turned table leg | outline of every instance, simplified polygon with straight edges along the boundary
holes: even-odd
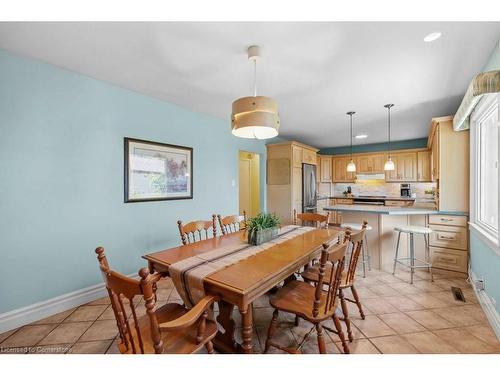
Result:
[[[239,309],[242,317],[242,337],[243,341],[242,346],[243,353],[248,354],[252,354],[253,352],[252,338],[253,334],[253,312],[252,303],[247,306]]]

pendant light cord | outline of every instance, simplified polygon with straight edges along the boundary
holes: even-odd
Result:
[[[391,108],[395,105],[393,104],[386,104],[384,107],[388,109],[388,159],[391,159]]]
[[[350,116],[350,140],[351,158],[351,162],[353,158],[353,114],[355,114],[354,110],[349,112],[345,113]]]
[[[353,140],[352,142],[353,136],[353,129],[352,114],[350,114],[350,136],[351,154],[351,162],[353,158]]]
[[[390,115],[391,107],[388,107],[388,156],[390,160],[391,154],[391,117]]]

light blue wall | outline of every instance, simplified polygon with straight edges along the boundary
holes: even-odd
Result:
[[[427,138],[420,138],[418,139],[407,140],[401,141],[391,142],[391,150],[399,150],[419,148],[427,148]],[[388,143],[378,143],[376,144],[371,144],[357,145],[353,146],[353,152],[356,153],[369,152],[388,151]],[[344,146],[340,147],[325,148],[320,149],[319,153],[326,155],[333,155],[346,154],[350,153],[350,146]]]
[[[497,47],[493,49],[493,51],[487,63],[483,69],[483,72],[491,71],[500,69],[500,40]]]
[[[488,296],[494,298],[497,302],[496,310],[500,313],[499,307],[500,301],[500,257],[470,230],[470,245],[471,249],[470,258],[471,268],[476,276],[476,277],[485,279],[485,291]]]
[[[241,140],[232,136],[227,121],[198,113],[39,62],[18,57],[0,49],[0,313],[35,303],[101,282],[93,249],[100,245],[105,247],[112,266],[126,275],[135,272],[146,263],[139,257],[146,253],[180,244],[175,220],[210,218],[212,213],[230,214],[238,211],[238,150],[245,150],[261,154],[261,205],[265,207],[265,181],[266,149],[263,141]],[[129,137],[194,147],[194,199],[145,203],[123,203],[123,137]],[[230,184],[234,178],[236,186]]]
[[[471,231],[469,231],[470,235],[470,253],[471,269],[477,277],[484,277],[486,281],[485,284],[485,291],[487,295],[493,298],[497,301],[496,309],[499,314],[500,312],[500,256],[496,255],[488,246],[485,242],[484,242]],[[484,67],[483,72],[500,69],[500,48],[495,48],[492,53],[488,62]]]

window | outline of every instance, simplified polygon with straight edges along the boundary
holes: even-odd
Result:
[[[471,201],[472,205],[471,216],[471,226],[472,226],[498,247],[499,218],[499,174],[498,170],[499,150],[499,94],[489,95],[484,97],[474,111],[471,118]]]

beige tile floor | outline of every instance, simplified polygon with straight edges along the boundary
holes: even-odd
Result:
[[[349,303],[354,341],[349,344],[352,353],[500,353],[500,346],[479,305],[471,288],[464,279],[453,278],[437,274],[434,284],[430,282],[427,272],[418,272],[413,286],[408,283],[409,274],[402,268],[395,276],[378,271],[370,271],[366,278],[358,277],[356,281],[366,315],[365,321],[360,318],[355,305]],[[0,334],[0,353],[117,353],[117,329],[108,298],[103,298],[5,333]],[[254,350],[260,353],[264,345],[272,312],[266,295],[254,302]],[[280,328],[275,339],[284,345],[296,345],[309,330],[311,326],[302,320],[299,327],[293,326],[293,315],[280,314]],[[180,302],[179,297],[170,280],[161,280],[158,293],[159,302],[171,301]],[[327,332],[327,351],[331,354],[340,353],[342,347],[337,336]],[[304,353],[318,353],[316,338],[313,333],[302,349]],[[450,291],[451,285],[462,288],[467,302],[455,301]],[[234,313],[237,328],[236,337],[241,338],[241,324],[238,314]],[[144,307],[141,299],[136,299],[138,314],[144,314]],[[280,352],[271,348],[272,353]]]

